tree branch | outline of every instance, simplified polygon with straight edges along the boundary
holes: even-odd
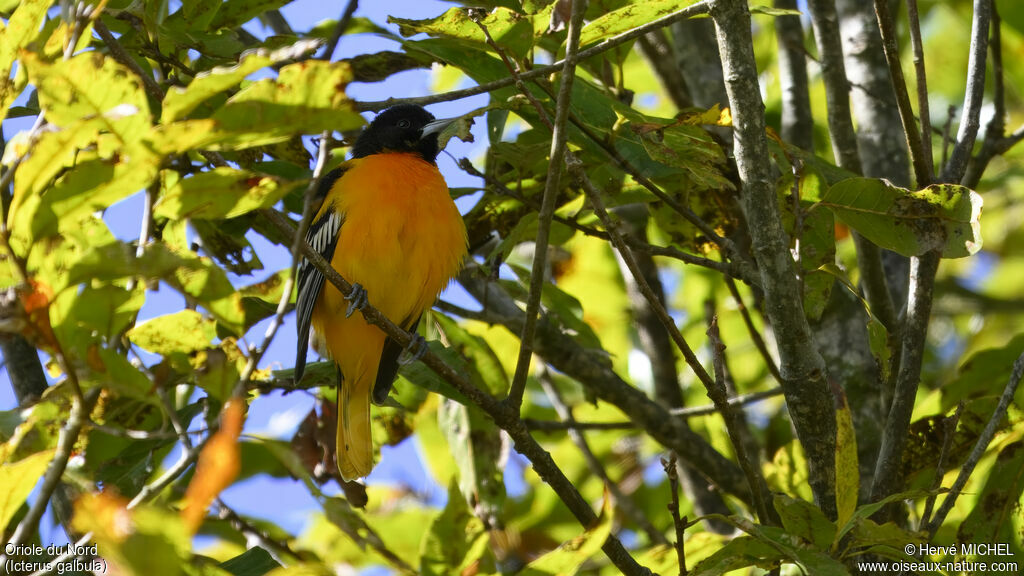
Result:
[[[921,135],[916,123],[901,63],[895,28],[895,22],[889,10],[888,0],[874,0],[877,21],[881,35],[885,55],[894,89],[910,157],[918,187],[924,187],[932,183],[934,177],[927,167]]]
[[[787,238],[782,226],[765,140],[764,105],[760,97],[757,68],[753,54],[749,10],[744,0],[720,0],[714,4],[711,14],[718,31],[718,43],[733,117],[736,164],[744,188],[741,196],[765,293],[767,315],[777,335],[781,365],[782,385],[797,434],[808,455],[810,483],[818,505],[829,517],[835,517],[834,473],[835,419],[832,396],[828,386],[824,362],[816,349],[803,309]]]
[[[349,0],[331,35],[320,56],[319,59],[328,61],[332,58],[341,38],[347,29],[358,6],[358,0]]]
[[[505,402],[516,412],[520,411],[533,352],[533,342],[543,286],[547,273],[547,256],[552,218],[555,210],[559,190],[563,160],[567,152],[566,126],[569,115],[573,81],[575,76],[576,58],[585,9],[584,0],[573,0],[572,5],[572,15],[569,22],[566,52],[556,104],[555,117],[553,121],[548,118],[544,109],[525,86],[514,69],[509,68],[522,92],[528,95],[541,116],[553,131],[549,155],[549,162],[538,220],[538,228],[535,244],[529,292],[526,308],[526,318],[520,338],[520,346],[512,382]]]
[[[828,122],[834,152],[838,165],[857,174],[862,174],[862,166],[850,107],[849,84],[846,73],[835,5],[835,0],[809,0],[826,93]],[[882,266],[880,249],[856,231],[852,232],[857,251],[857,259],[862,278],[862,288],[873,311],[891,333],[898,329],[896,314]]]
[[[813,131],[814,125],[811,108],[804,42],[804,35],[800,16],[778,16],[774,19],[779,55],[779,72],[782,97],[782,117],[781,132],[784,140],[804,150],[813,150]],[[774,7],[794,10],[798,7],[796,0],[774,0]]]
[[[916,82],[918,101],[918,113],[920,124],[923,168],[930,174],[934,174],[932,145],[931,138],[931,125],[928,98],[928,88],[917,4],[917,0],[906,0]]]
[[[980,112],[983,103],[989,28],[992,12],[993,0],[973,0],[973,10],[971,40],[965,96],[957,137],[957,143],[953,150],[949,161],[942,173],[942,183],[960,183],[963,177],[978,133]]]
[[[934,280],[941,256],[939,252],[933,251],[911,259],[910,292],[907,315],[903,329],[902,354],[891,405],[885,425],[871,493],[872,501],[879,501],[899,490],[902,482],[900,475],[902,460],[919,381],[934,290]]]

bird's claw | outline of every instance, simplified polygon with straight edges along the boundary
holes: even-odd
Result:
[[[409,343],[403,350],[398,361],[399,365],[405,366],[421,359],[426,353],[429,347],[426,340],[418,334],[413,333]]]
[[[345,317],[349,319],[356,310],[362,310],[368,302],[366,290],[359,283],[353,283],[351,293],[344,298],[350,302],[346,310]]]

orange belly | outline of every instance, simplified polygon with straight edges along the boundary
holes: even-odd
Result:
[[[333,209],[345,216],[331,264],[349,283],[358,283],[367,291],[368,303],[405,329],[431,306],[459,269],[466,254],[466,233],[463,221],[450,197],[446,184],[436,167],[413,154],[384,153],[350,161],[349,168],[335,184],[320,212]],[[386,335],[377,327],[367,324],[360,312],[345,319],[345,312],[349,304],[332,284],[326,283],[313,310],[312,325],[331,358],[336,362],[344,378],[343,388],[339,393],[339,412],[349,414],[347,426],[354,429],[348,433],[342,430],[345,425],[339,418],[339,464],[346,478],[365,476],[373,466],[371,446],[368,462],[362,434],[369,432],[369,395],[374,383]],[[345,449],[356,451],[348,473],[341,461]],[[359,446],[345,446],[355,441]]]

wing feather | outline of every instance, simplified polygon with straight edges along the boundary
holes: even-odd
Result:
[[[302,258],[298,266],[297,275],[298,292],[296,302],[296,312],[298,341],[294,377],[295,382],[300,381],[304,373],[313,311],[325,282],[323,274],[306,259]],[[328,262],[332,260],[338,240],[339,233],[345,217],[329,206],[321,212],[321,216],[311,224],[306,236],[307,243]],[[321,182],[317,194],[326,198],[327,194],[343,173],[340,168],[328,174]]]

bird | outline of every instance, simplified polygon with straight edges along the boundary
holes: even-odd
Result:
[[[439,153],[439,135],[454,119],[437,120],[419,105],[397,105],[380,112],[355,140],[351,159],[322,177],[316,196],[324,198],[306,233],[306,240],[354,289],[347,299],[305,258],[298,264],[296,304],[298,343],[294,374],[296,383],[302,379],[312,326],[315,347],[335,362],[338,374],[337,466],[343,479],[350,481],[367,476],[375,466],[371,432],[370,403],[383,404],[397,375],[402,347],[354,311],[368,303],[403,329],[415,332],[420,318],[459,271],[467,255],[467,230],[435,161]],[[421,352],[425,343],[417,337]]]

